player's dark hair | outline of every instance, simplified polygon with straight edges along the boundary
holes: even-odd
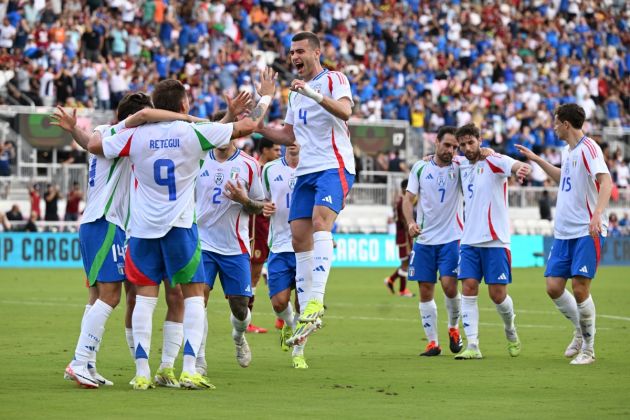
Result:
[[[264,149],[269,149],[274,147],[275,145],[270,139],[263,137],[259,139],[258,146],[258,150],[262,153]]]
[[[569,103],[558,106],[555,111],[555,116],[559,121],[563,122],[568,121],[571,126],[576,129],[581,129],[584,123],[586,117],[584,109],[580,106],[574,103]]]
[[[142,92],[137,92],[133,93],[130,93],[124,96],[120,102],[117,108],[117,117],[118,121],[122,121],[128,117],[145,108],[153,108],[153,103],[150,96]]]
[[[440,127],[437,133],[437,141],[441,141],[446,134],[450,134],[454,136],[456,135],[457,129],[456,127],[452,126],[444,126]]]
[[[160,82],[156,85],[152,94],[152,98],[155,108],[159,109],[168,110],[174,112],[181,112],[181,106],[182,102],[186,96],[186,91],[184,86],[180,81],[173,79],[168,79]]]
[[[458,139],[465,136],[472,136],[478,139],[480,138],[480,130],[472,123],[470,123],[460,127],[456,130],[455,137]]]
[[[408,183],[408,179],[404,179],[404,180],[400,182],[402,183],[400,185],[402,190],[405,191],[407,188]]]
[[[214,122],[218,122],[224,118],[227,113],[227,110],[219,110],[212,114],[210,120]]]
[[[292,38],[292,42],[295,42],[304,40],[308,40],[309,45],[314,49],[319,49],[321,48],[319,39],[315,33],[311,32],[305,31],[297,34]]]

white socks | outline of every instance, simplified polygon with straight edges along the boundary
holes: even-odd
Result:
[[[514,342],[518,339],[514,322],[514,316],[513,302],[510,296],[506,294],[506,297],[503,302],[499,304],[495,304],[497,311],[501,317],[504,323],[506,337],[509,341]]]
[[[445,295],[444,300],[445,298],[445,306],[447,310],[448,318],[448,328],[457,328],[459,323],[459,319],[461,315],[461,295],[458,293],[455,298],[450,298]]]
[[[311,295],[313,262],[313,251],[306,251],[306,252],[295,253],[296,261],[296,287],[300,311],[303,312]]]
[[[478,333],[479,313],[477,303],[477,296],[462,296],[462,321],[467,340],[467,347],[470,349],[478,349]]]
[[[582,335],[580,324],[580,315],[578,311],[578,306],[576,301],[573,295],[565,289],[563,293],[560,297],[556,299],[552,299],[557,308],[567,319],[571,321],[574,326],[577,335],[580,336]]]
[[[133,332],[132,328],[125,328],[125,334],[127,343],[131,356],[131,357],[135,359],[135,349],[133,337]]]
[[[583,340],[582,350],[586,350],[593,351],[595,334],[596,330],[595,325],[596,312],[594,303],[591,294],[587,299],[581,303],[577,304],[579,315],[579,324]]]
[[[132,322],[133,338],[135,345],[136,375],[145,377],[149,379],[151,378],[148,360],[150,352],[152,329],[152,319],[153,313],[157,304],[158,297],[149,297],[137,295],[136,302],[132,316]]]
[[[437,307],[435,302],[436,301],[432,300],[428,302],[421,302],[419,305],[421,320],[428,342],[434,342],[438,345],[437,322]]]
[[[287,325],[294,329],[295,327],[293,308],[291,302],[288,302],[288,304],[286,308],[281,312],[274,312],[278,318],[282,319],[285,323]]]
[[[313,240],[314,244],[313,257],[312,286],[310,299],[315,299],[323,303],[324,299],[325,289],[329,274],[333,256],[333,241],[331,232],[323,231],[318,231],[313,234]]]
[[[165,321],[163,325],[163,336],[162,357],[160,367],[160,369],[165,368],[173,368],[176,357],[179,353],[182,343],[184,335],[184,324],[170,321]]]
[[[233,314],[230,314],[230,320],[232,324],[233,328],[232,334],[233,340],[237,343],[241,343],[246,330],[251,321],[251,312],[248,308],[248,314],[245,320],[241,321],[236,318]]]
[[[86,308],[82,322],[82,326],[80,335],[75,352],[75,361],[82,363],[86,363],[95,361],[97,351],[103,335],[106,322],[112,312],[113,308],[100,300],[97,300],[91,308]]]
[[[184,299],[184,307],[185,305],[183,326],[184,332],[183,371],[192,374],[196,374],[195,364],[198,352],[203,338],[205,309],[203,296],[195,296]]]
[[[208,330],[208,322],[207,313],[204,313],[204,330],[200,347],[197,356],[195,364],[196,370],[197,372],[203,374],[201,375],[206,375],[207,371],[207,364],[205,356],[206,345]]]

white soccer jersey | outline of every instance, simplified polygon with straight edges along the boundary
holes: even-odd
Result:
[[[432,158],[430,162],[420,161],[413,166],[408,179],[407,191],[419,197],[417,208],[417,223],[422,231],[416,242],[426,245],[439,245],[461,239],[463,226],[462,219],[462,209],[461,190],[459,172],[459,164],[454,161],[449,166],[439,167]]]
[[[300,159],[297,170],[298,176],[330,169],[345,168],[350,174],[355,174],[354,154],[350,140],[350,133],[346,122],[334,116],[312,99],[295,92],[290,92],[285,123],[293,126],[294,135],[300,147]],[[336,100],[346,97],[353,103],[350,85],[346,76],[338,72],[324,70],[306,84],[326,97],[331,97]]]
[[[246,253],[250,254],[249,231],[249,214],[243,211],[242,205],[231,200],[224,195],[225,187],[229,180],[233,183],[238,182],[245,186],[251,200],[263,200],[264,196],[260,179],[259,165],[256,160],[238,149],[232,156],[223,162],[217,161],[212,150],[200,170],[196,194],[197,202],[196,206],[200,240],[202,249],[210,251],[223,255],[237,255]]]
[[[85,207],[81,223],[90,223],[104,216],[106,220],[124,229],[129,211],[129,182],[131,170],[129,161],[125,158],[119,158],[109,159],[102,156],[89,154],[89,176]],[[103,125],[95,127],[93,131],[98,131],[103,138],[113,135],[125,128],[125,122],[123,121],[113,126]]]
[[[284,157],[268,163],[263,167],[263,186],[265,198],[276,204],[276,212],[271,216],[268,242],[270,250],[275,253],[290,252],[294,252],[292,245],[292,238],[290,226],[288,219],[292,193],[296,182],[296,168],[291,168],[286,161]]]
[[[554,236],[558,239],[571,239],[589,235],[589,226],[592,215],[597,203],[599,187],[595,176],[600,173],[609,174],[601,149],[597,143],[591,139],[584,136],[572,151],[567,145],[562,151],[561,176],[557,199],[554,228]],[[602,235],[607,236],[608,218],[605,211],[601,216],[602,227]]]
[[[461,244],[496,247],[509,247],[510,241],[509,216],[509,210],[507,193],[508,183],[512,168],[516,161],[508,156],[495,154],[473,164],[463,158],[460,168],[464,200],[464,229]]]
[[[142,125],[132,129],[127,129],[103,140],[103,149],[106,157],[112,158],[128,156],[132,164],[134,183],[133,202],[131,206],[129,230],[131,236],[141,238],[160,238],[165,236],[172,227],[190,228],[195,218],[194,189],[200,165],[210,149],[228,144],[233,130],[233,124],[207,123],[191,123],[177,121]]]

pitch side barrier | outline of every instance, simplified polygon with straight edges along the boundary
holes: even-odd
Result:
[[[9,268],[82,268],[78,233],[62,232],[58,233],[0,233],[0,269]],[[337,234],[334,236],[336,245],[334,259],[334,267],[351,267],[362,268],[395,267],[399,265],[398,252],[393,234]],[[513,267],[535,267],[544,265],[552,242],[552,238],[535,235],[513,235],[511,248]],[[607,238],[602,250],[601,265],[630,266],[630,236]]]

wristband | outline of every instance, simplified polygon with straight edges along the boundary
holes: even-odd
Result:
[[[322,94],[315,91],[308,85],[306,85],[298,91],[305,96],[306,96],[312,99],[319,104],[323,101],[324,97]]]
[[[267,95],[263,96],[262,96],[258,102],[259,105],[261,105],[263,104],[268,106],[271,102],[272,100],[271,96]]]

